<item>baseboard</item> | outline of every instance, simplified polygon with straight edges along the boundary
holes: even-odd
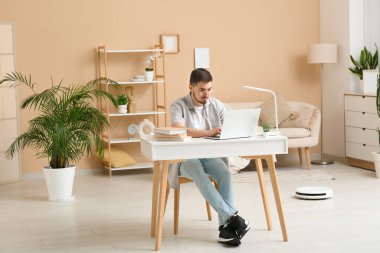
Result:
[[[75,177],[79,177],[83,176],[99,174],[99,175],[103,173],[103,169],[97,168],[93,169],[87,168],[82,168],[80,169],[76,169],[75,176]],[[22,179],[24,180],[43,179],[44,177],[42,169],[41,171],[35,172],[25,173],[22,175]]]

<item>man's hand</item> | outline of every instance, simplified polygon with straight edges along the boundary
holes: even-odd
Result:
[[[214,128],[210,130],[208,130],[206,131],[207,135],[205,136],[210,136],[210,137],[218,135],[221,133],[221,128]]]
[[[199,130],[195,129],[187,128],[187,135],[193,137],[204,137],[208,136],[210,137],[215,136],[221,133],[221,128],[217,127],[209,130]],[[182,123],[178,123],[172,124],[172,127],[185,127],[185,124],[181,122]]]

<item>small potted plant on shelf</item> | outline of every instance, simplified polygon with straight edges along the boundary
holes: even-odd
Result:
[[[154,72],[153,63],[155,59],[158,56],[154,55],[150,55],[145,61],[147,66],[145,69],[145,80],[149,82],[153,81],[154,77]]]
[[[16,152],[28,147],[34,150],[38,158],[48,158],[49,165],[43,168],[46,183],[50,201],[65,201],[73,199],[72,191],[75,173],[75,167],[74,163],[78,161],[86,154],[98,153],[101,157],[103,152],[101,134],[105,129],[109,127],[109,123],[105,117],[93,104],[95,99],[107,99],[116,107],[117,103],[114,97],[106,91],[96,88],[99,82],[110,84],[119,85],[115,82],[105,78],[99,78],[91,81],[83,85],[74,85],[66,87],[62,86],[62,81],[57,84],[52,83],[51,87],[41,92],[37,92],[35,88],[37,84],[32,81],[30,76],[25,76],[18,72],[14,72],[5,75],[3,79],[0,79],[0,84],[9,84],[13,87],[21,85],[25,85],[31,89],[33,93],[22,102],[21,109],[29,108],[39,112],[37,116],[29,121],[29,125],[27,130],[15,139],[4,155],[8,158],[12,158]]]
[[[375,166],[376,176],[379,180],[380,178],[380,152],[378,151],[373,151],[372,154]],[[376,107],[378,116],[380,119],[380,77],[378,74],[377,80],[377,84],[376,103]],[[380,145],[380,129],[377,126],[378,139]]]
[[[128,112],[127,108],[128,106],[129,101],[129,97],[128,96],[124,94],[119,94],[117,98],[118,110],[119,113],[123,113],[124,114]]]
[[[354,59],[352,55],[350,55],[350,57],[351,61],[354,66],[349,68],[350,72],[359,77],[360,83],[360,92],[364,92],[363,75],[365,74],[364,70],[373,70],[377,68],[378,64],[378,49],[376,44],[375,43],[376,48],[376,52],[372,55],[372,53],[365,48],[361,50],[360,57],[358,61]]]
[[[271,129],[271,125],[268,123],[265,122],[261,124],[261,125],[263,132],[263,136],[264,138],[268,137],[270,129]]]

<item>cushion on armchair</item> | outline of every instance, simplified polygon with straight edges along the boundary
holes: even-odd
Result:
[[[279,125],[280,128],[305,128],[310,129],[310,127],[311,119],[314,113],[315,109],[316,108],[306,107],[296,111],[294,111],[292,115],[282,122]]]
[[[275,116],[274,101],[274,97],[271,97],[271,98],[267,100],[263,103],[260,106],[261,110],[260,117],[260,122],[263,123],[269,123],[273,128],[275,125]],[[277,104],[278,124],[280,125],[283,121],[287,119],[292,115],[292,111],[285,100],[282,96],[277,95]]]

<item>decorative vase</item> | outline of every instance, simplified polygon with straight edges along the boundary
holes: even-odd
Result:
[[[372,155],[375,166],[376,176],[377,179],[380,179],[380,152],[375,152],[377,151],[373,152],[372,151]]]
[[[153,82],[154,76],[154,72],[153,70],[151,71],[145,71],[145,81],[151,82],[152,80]]]
[[[119,113],[123,113],[124,114],[128,112],[127,107],[128,109],[128,104],[124,105],[118,105],[118,111]]]
[[[43,168],[44,175],[49,197],[48,196],[49,201],[67,201],[72,200],[75,198],[72,194],[73,186],[75,176],[75,172],[76,166],[71,166],[67,168],[61,168],[53,169],[49,166]]]

